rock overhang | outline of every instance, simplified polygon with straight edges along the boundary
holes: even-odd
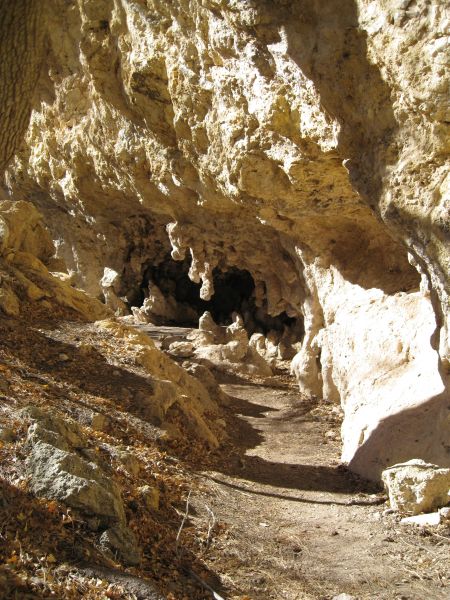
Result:
[[[438,81],[439,43],[444,14],[440,3],[432,10],[422,1],[413,16],[400,4],[395,11],[383,3],[347,0],[344,5],[308,3],[137,2],[85,1],[70,9],[57,0],[47,18],[51,48],[44,80],[54,94],[34,110],[24,147],[15,157],[7,177],[10,194],[35,199],[76,282],[93,294],[103,295],[114,310],[148,263],[158,261],[171,246],[173,258],[191,257],[190,277],[201,282],[204,300],[212,295],[212,271],[217,267],[247,269],[264,292],[269,314],[300,316],[306,324],[302,348],[292,364],[302,390],[341,402],[345,408],[344,456],[349,460],[370,451],[357,470],[376,479],[380,466],[368,467],[381,448],[367,432],[382,431],[386,414],[374,407],[389,404],[389,412],[401,420],[401,409],[438,401],[439,406],[424,426],[437,433],[435,442],[414,446],[417,456],[403,456],[394,428],[389,435],[399,446],[395,462],[416,457],[448,464],[448,427],[439,421],[448,403],[446,374],[439,364],[435,332],[440,330],[441,366],[446,363],[446,272],[444,207],[445,189],[444,119]],[[430,398],[409,376],[418,372],[423,352],[429,357]],[[101,290],[105,267],[119,273],[118,282]],[[374,374],[374,384],[368,385],[363,361]],[[418,69],[431,88],[412,77]],[[381,400],[377,397],[380,380],[385,383]],[[376,413],[361,408],[361,397]],[[411,42],[415,35],[423,52]]]

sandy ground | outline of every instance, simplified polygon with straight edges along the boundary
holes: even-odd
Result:
[[[241,382],[221,386],[231,397],[230,422],[233,444],[222,464],[203,474],[203,493],[192,500],[199,521],[205,518],[205,504],[213,511],[218,521],[227,523],[227,531],[210,550],[205,563],[218,574],[226,590],[223,597],[279,600],[326,599],[345,592],[359,599],[443,600],[450,597],[449,577],[450,539],[444,535],[400,525],[394,515],[384,513],[388,508],[382,490],[349,474],[339,463],[338,419],[329,407],[312,404],[300,399],[293,385],[280,388]]]

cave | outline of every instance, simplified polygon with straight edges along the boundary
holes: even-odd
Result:
[[[189,327],[198,327],[198,321],[202,314],[208,311],[218,325],[226,326],[231,325],[235,312],[241,315],[248,334],[259,333],[266,335],[270,332],[281,334],[287,330],[295,333],[297,343],[304,332],[302,316],[290,317],[284,310],[274,317],[268,313],[265,299],[257,305],[255,294],[255,282],[249,270],[233,267],[216,267],[212,273],[214,292],[210,300],[203,300],[200,296],[201,284],[193,282],[188,276],[190,264],[189,257],[181,261],[174,261],[169,254],[157,265],[151,265],[144,269],[143,279],[140,288],[139,298],[143,303],[154,283],[166,299],[172,299],[180,309],[172,318],[153,316],[158,324],[168,324]],[[183,310],[186,306],[190,310]]]
[[[270,0],[179,0],[175,2],[132,0],[21,0],[0,3],[0,357],[0,523],[0,597],[160,596],[142,585],[153,580],[167,598],[237,597],[298,598],[441,597],[448,572],[450,441],[449,123],[447,53],[448,8],[445,0]],[[420,553],[412,532],[397,534],[402,515],[415,516],[440,521],[437,537],[420,530]],[[439,478],[443,493],[421,504]],[[378,493],[382,480],[390,497],[389,511]],[[418,560],[424,549],[434,560]],[[397,542],[391,553],[385,540]]]

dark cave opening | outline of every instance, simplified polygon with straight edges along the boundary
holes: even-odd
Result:
[[[264,301],[262,306],[257,306],[255,298],[255,282],[249,271],[229,266],[225,271],[215,267],[213,274],[213,280],[215,293],[209,301],[201,300],[200,295],[201,284],[194,283],[189,278],[188,274],[190,263],[189,256],[182,261],[175,261],[168,255],[163,261],[156,265],[149,266],[145,271],[140,289],[142,301],[149,295],[149,290],[153,284],[157,286],[165,298],[181,308],[176,318],[168,319],[163,324],[197,327],[199,317],[206,311],[210,312],[215,322],[220,325],[228,325],[232,323],[233,313],[239,313],[243,318],[245,327],[249,335],[256,333],[261,333],[265,335],[272,331],[282,334],[286,329],[303,333],[303,326],[302,319],[290,317],[284,312],[276,316],[272,316],[267,313]],[[189,308],[189,317],[186,316],[187,311],[182,308]]]

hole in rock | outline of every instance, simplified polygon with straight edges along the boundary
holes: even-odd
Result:
[[[168,324],[197,327],[199,317],[206,311],[210,312],[215,322],[220,325],[229,325],[232,321],[233,313],[238,312],[243,318],[245,327],[250,336],[254,332],[267,334],[271,331],[282,333],[287,329],[295,333],[298,341],[304,333],[302,317],[295,318],[289,317],[285,311],[274,317],[268,314],[265,299],[257,305],[255,294],[255,282],[249,271],[231,267],[226,270],[215,268],[213,272],[214,294],[208,302],[200,298],[201,285],[191,281],[188,275],[190,260],[174,261],[169,255],[159,264],[148,267],[144,273],[141,289],[143,302],[151,296],[152,300],[151,319],[158,324]]]

